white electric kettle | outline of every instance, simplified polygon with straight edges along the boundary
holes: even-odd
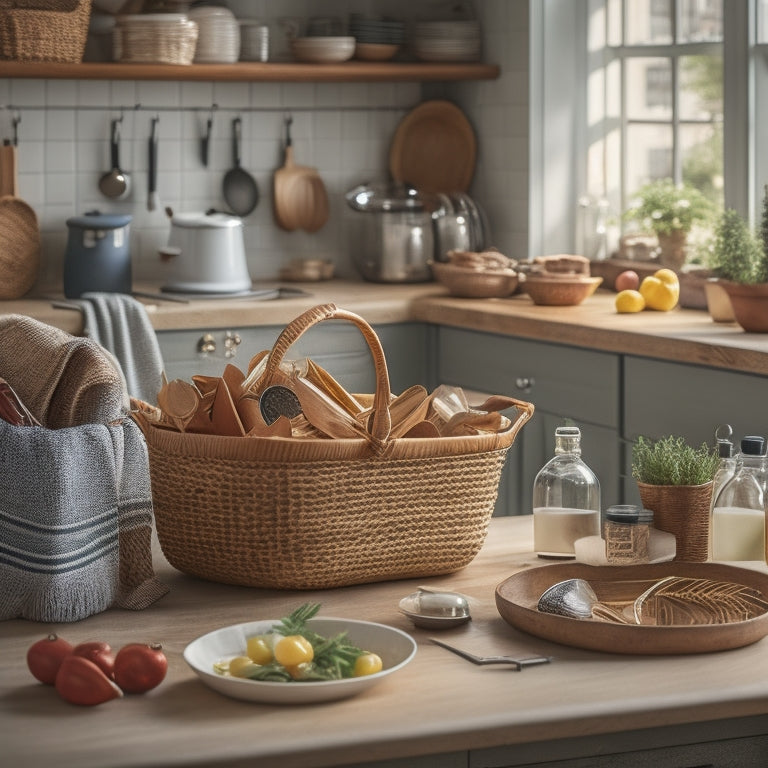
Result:
[[[222,212],[208,213],[189,213],[173,214],[168,245],[158,251],[166,269],[163,290],[187,293],[235,293],[250,290],[252,286],[245,254],[242,219]]]

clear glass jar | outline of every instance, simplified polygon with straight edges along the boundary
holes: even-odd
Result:
[[[738,460],[734,452],[734,447],[731,440],[723,439],[717,439],[717,448],[720,459],[719,464],[714,476],[710,509],[709,542],[709,558],[713,560],[713,545],[714,511],[717,500],[721,490],[734,474],[736,470]]]
[[[648,563],[650,559],[650,541],[653,512],[636,505],[614,505],[607,508],[603,528],[603,535],[606,545],[606,558],[608,563],[615,564],[635,564]]]
[[[754,560],[764,561],[766,549],[765,534],[765,503],[768,478],[765,450],[765,438],[758,436],[747,436],[741,440],[741,452],[737,458],[737,464],[734,474],[722,487],[715,502],[712,514],[711,539],[713,559],[729,561]]]
[[[600,534],[600,486],[597,476],[581,458],[581,433],[579,427],[557,427],[555,434],[555,456],[537,473],[533,488],[534,549],[540,557],[571,558],[575,556],[574,542],[579,538]]]

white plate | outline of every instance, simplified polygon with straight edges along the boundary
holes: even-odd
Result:
[[[206,634],[191,642],[184,650],[184,659],[204,683],[221,694],[241,700],[276,704],[312,703],[336,700],[355,695],[375,685],[385,677],[407,665],[416,653],[416,643],[409,635],[395,628],[376,623],[344,619],[318,617],[308,621],[308,626],[323,636],[333,636],[346,631],[350,642],[365,650],[378,654],[383,660],[383,670],[373,675],[325,682],[283,682],[257,681],[221,675],[215,672],[213,666],[215,662],[244,654],[248,637],[269,631],[280,620],[276,619],[252,622],[229,626]]]

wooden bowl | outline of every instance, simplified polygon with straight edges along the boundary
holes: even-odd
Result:
[[[431,262],[431,267],[436,280],[447,288],[452,296],[467,298],[503,298],[511,295],[518,285],[519,275],[512,269],[489,270],[481,270],[458,266],[449,263],[437,262]]]
[[[535,304],[553,306],[573,306],[581,303],[595,292],[597,288],[603,281],[603,277],[594,277],[567,275],[561,276],[534,274],[526,275],[524,288]]]

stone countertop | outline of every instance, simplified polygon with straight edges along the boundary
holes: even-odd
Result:
[[[282,327],[311,305],[330,302],[361,315],[372,324],[419,321],[619,353],[625,353],[759,374],[768,376],[768,334],[747,334],[735,323],[714,323],[706,311],[679,308],[669,312],[646,311],[636,314],[617,314],[614,308],[614,292],[601,289],[578,307],[537,307],[525,294],[503,299],[463,299],[450,297],[445,289],[434,283],[392,285],[352,281],[331,280],[326,282],[289,284],[303,291],[304,295],[262,301],[235,298],[195,300],[186,303],[162,298],[156,285],[137,286],[154,328],[159,331],[194,329],[237,328],[266,325]],[[83,332],[80,312],[60,307],[61,295],[0,302],[0,313],[25,313],[75,334]],[[257,288],[278,288],[279,283],[262,283]]]

